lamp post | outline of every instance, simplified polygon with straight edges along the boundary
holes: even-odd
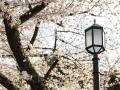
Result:
[[[105,50],[104,45],[104,34],[103,27],[99,25],[96,24],[94,20],[94,24],[88,28],[86,29],[85,30],[85,45],[87,52],[93,55],[93,60],[92,58],[93,62],[93,78],[94,90],[100,90],[99,81],[99,68],[98,63],[99,65],[98,61],[99,62],[98,54],[99,54]]]

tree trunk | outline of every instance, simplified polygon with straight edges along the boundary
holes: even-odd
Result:
[[[43,84],[44,80],[42,76],[41,78],[35,70],[28,58],[28,56],[26,56],[21,44],[20,39],[19,31],[13,26],[13,27],[10,26],[9,23],[10,25],[9,19],[8,21],[5,17],[3,21],[4,21],[4,22],[6,33],[8,42],[10,47],[17,62],[19,66],[20,72],[24,71],[28,71],[26,72],[33,78],[30,80],[26,82],[29,82],[30,85],[32,90],[44,90],[44,82]]]

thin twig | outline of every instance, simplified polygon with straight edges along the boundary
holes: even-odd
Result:
[[[56,51],[56,47],[57,39],[57,31],[55,31],[55,40],[54,44],[53,53]]]
[[[34,33],[30,41],[30,45],[31,43],[33,45],[36,39],[38,32],[39,28],[38,28],[40,23],[39,21],[36,25]],[[28,46],[27,50],[29,50],[31,48]]]

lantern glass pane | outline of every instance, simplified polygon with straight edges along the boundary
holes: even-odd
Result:
[[[92,47],[88,49],[90,52],[94,53],[94,51],[93,47]]]
[[[101,52],[104,51],[103,48],[99,51]]]
[[[90,46],[91,44],[92,46],[92,30],[88,30],[87,32],[86,30],[86,47]]]
[[[103,31],[103,46],[105,46],[104,42],[105,44],[105,34],[104,36],[105,33]]]
[[[98,53],[101,47],[94,47],[96,53]]]
[[[94,31],[94,44],[97,45],[102,45],[102,30],[100,29],[94,29],[93,33]]]

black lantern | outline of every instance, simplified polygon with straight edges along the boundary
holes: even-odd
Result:
[[[104,34],[103,27],[99,25],[95,24],[93,24],[93,25],[86,29],[85,32],[85,43],[86,49],[88,52],[89,53],[94,54],[98,54],[104,51],[105,50],[104,47]]]

